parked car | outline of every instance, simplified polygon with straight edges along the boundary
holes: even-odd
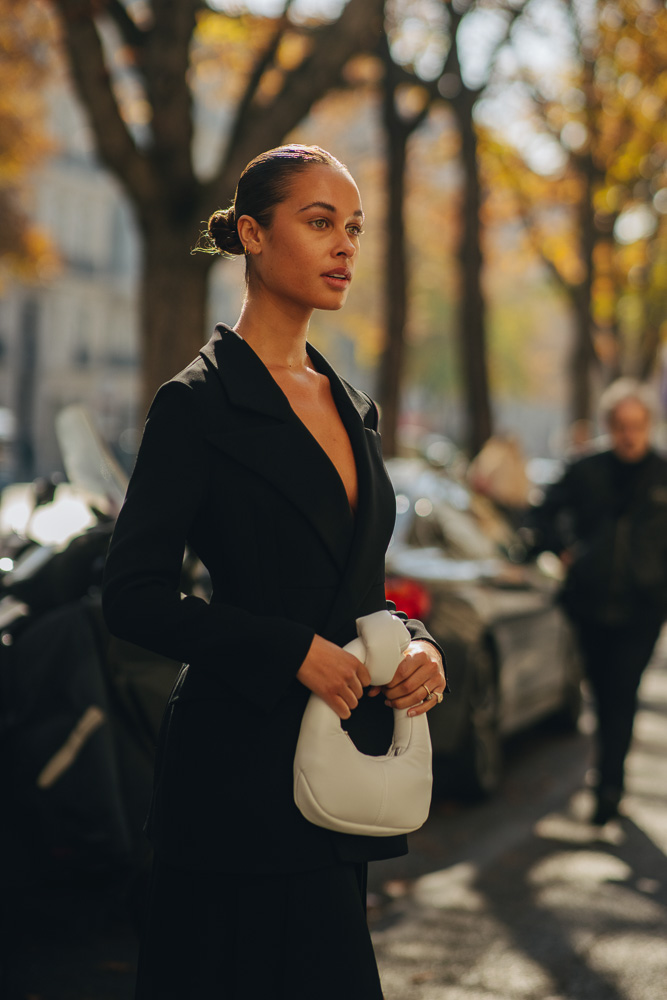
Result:
[[[557,557],[528,560],[520,538],[489,500],[418,459],[392,459],[387,464],[396,492],[397,523],[387,556],[387,596],[412,617],[421,618],[446,652],[448,678],[452,692],[438,709],[428,714],[433,744],[436,787],[446,784],[469,796],[484,796],[498,787],[502,771],[502,740],[548,716],[564,730],[575,730],[581,707],[581,664],[573,632],[557,601],[559,568]]]

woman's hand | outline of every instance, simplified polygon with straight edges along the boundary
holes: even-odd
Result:
[[[381,690],[385,695],[387,706],[399,709],[408,709],[408,716],[415,716],[425,713],[440,703],[438,696],[445,692],[446,680],[441,656],[433,644],[423,640],[415,640],[410,643],[391,682],[383,687],[370,687],[368,694],[375,697]],[[429,693],[437,697],[426,697]]]
[[[342,719],[348,719],[362,696],[364,687],[370,685],[370,676],[364,664],[354,656],[320,636],[316,634],[307,654],[296,675],[297,679],[309,689],[323,699],[330,708]]]

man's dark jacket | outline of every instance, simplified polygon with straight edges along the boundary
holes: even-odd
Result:
[[[573,617],[619,626],[643,618],[663,619],[667,612],[667,462],[653,450],[637,463],[623,463],[612,450],[591,455],[570,464],[561,480],[550,487],[542,505],[534,511],[532,519],[538,550],[550,549],[558,553],[568,548],[573,559],[563,590],[563,602]]]
[[[158,752],[155,789],[148,830],[156,850],[164,860],[191,868],[231,871],[278,872],[318,868],[340,860],[361,861],[405,853],[405,838],[370,838],[331,833],[304,820],[293,801],[292,763],[302,715],[310,692],[295,678],[316,632],[341,646],[356,635],[355,618],[387,607],[384,589],[384,555],[394,526],[395,500],[382,460],[376,408],[369,397],[347,385],[312,347],[308,352],[317,369],[327,375],[357,463],[359,504],[354,516],[338,472],[255,353],[230,329],[220,325],[195,362],[159,390],[150,411],[140,450],[108,556],[102,602],[110,630],[122,638],[188,664],[171,695]],[[381,698],[364,697],[346,728],[365,737],[365,752],[384,753],[390,742],[394,715]],[[207,567],[214,587],[211,602],[180,594],[181,562],[186,541]],[[421,622],[407,622],[413,637],[430,639]]]

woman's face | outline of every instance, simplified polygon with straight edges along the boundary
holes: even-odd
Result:
[[[344,304],[354,272],[363,220],[360,195],[355,183],[346,171],[323,165],[313,165],[297,172],[284,200],[275,206],[271,226],[267,229],[257,226],[256,239],[250,242],[249,248],[253,256],[249,288],[250,293],[268,295],[282,306],[299,311],[316,309],[337,310]]]

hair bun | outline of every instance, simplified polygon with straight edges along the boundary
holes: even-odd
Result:
[[[225,256],[234,256],[243,255],[244,247],[239,237],[236,224],[235,209],[233,205],[225,209],[218,210],[211,215],[208,221],[208,232],[219,253]]]

